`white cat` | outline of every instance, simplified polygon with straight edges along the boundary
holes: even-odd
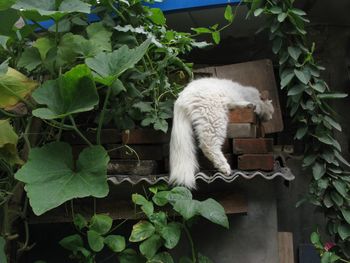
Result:
[[[259,92],[256,88],[243,86],[230,80],[213,78],[203,78],[190,82],[180,94],[174,105],[174,114],[170,145],[170,183],[186,186],[191,189],[195,187],[195,173],[198,168],[196,154],[195,139],[193,133],[193,128],[198,139],[199,147],[207,158],[213,163],[214,167],[226,175],[231,174],[231,169],[221,150],[223,144],[226,137],[229,109],[244,107],[254,107],[256,113],[262,121],[270,120],[274,111],[271,100],[262,100]]]

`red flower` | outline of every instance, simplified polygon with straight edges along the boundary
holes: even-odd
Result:
[[[335,245],[336,247],[336,244],[332,242],[327,242],[326,244],[325,242],[324,249],[327,251],[331,250]]]

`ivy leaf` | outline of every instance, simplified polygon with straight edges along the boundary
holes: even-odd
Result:
[[[130,242],[139,242],[144,240],[148,238],[154,234],[155,230],[155,228],[150,222],[146,221],[141,221],[139,222],[133,226],[132,232],[129,239]]]
[[[174,263],[174,261],[171,255],[167,252],[162,252],[156,255],[150,260],[146,263]]]
[[[345,199],[347,196],[347,194],[348,190],[346,185],[343,181],[337,180],[338,181],[333,181],[333,186],[335,187],[339,194],[340,193]]]
[[[113,223],[112,218],[106,215],[100,214],[96,214],[92,217],[91,222],[91,223],[89,227],[90,230],[93,230],[102,235],[107,233],[111,228]]]
[[[145,256],[148,259],[150,259],[154,257],[158,250],[163,244],[164,241],[162,239],[158,234],[155,234],[153,235],[141,243],[139,247],[141,254]]]
[[[0,108],[9,108],[15,106],[19,102],[23,100],[38,86],[37,82],[29,79],[21,73],[9,67],[6,74],[0,74]]]
[[[161,25],[162,26],[166,24],[166,19],[161,9],[157,8],[150,8],[149,10],[151,15],[147,17],[157,25]]]
[[[229,223],[224,208],[218,202],[213,199],[210,198],[200,203],[200,206],[198,210],[200,215],[213,223],[220,225],[228,229],[229,227]]]
[[[57,79],[47,81],[38,89],[32,95],[35,100],[40,104],[47,105],[47,108],[40,108],[33,111],[34,116],[44,119],[52,119],[61,118],[76,113],[92,110],[95,105],[97,105],[99,100],[97,92],[90,69],[86,65],[82,64],[75,67]]]
[[[87,237],[90,248],[95,252],[99,252],[103,249],[104,245],[104,238],[97,232],[93,230],[89,230],[88,232],[87,230]]]
[[[297,61],[300,56],[302,52],[300,48],[293,46],[289,46],[288,48],[288,52],[291,57],[296,61]]]
[[[224,18],[230,23],[232,23],[234,19],[234,16],[232,11],[232,7],[229,5],[227,5],[227,6],[224,13]]]
[[[15,175],[16,179],[25,183],[25,189],[29,198],[33,210],[36,215],[40,215],[51,209],[52,209],[71,199],[92,196],[99,198],[104,197],[108,194],[108,188],[106,172],[109,159],[107,152],[100,146],[95,146],[84,149],[80,154],[76,164],[74,165],[71,146],[69,144],[61,142],[54,142],[45,145],[40,148],[35,148],[30,151],[28,161]]]
[[[304,70],[303,71],[295,69],[294,72],[297,77],[300,81],[306,85],[308,84],[311,78],[311,74],[308,71]]]
[[[126,245],[125,243],[125,239],[123,236],[117,235],[109,235],[104,239],[104,243],[114,252],[118,253],[124,250]]]
[[[19,158],[16,146],[17,148],[18,137],[16,133],[10,123],[9,120],[0,120],[0,158],[11,165],[16,164],[23,164],[23,161]]]
[[[166,226],[162,228],[161,229],[160,233],[161,237],[165,240],[165,242],[164,246],[169,249],[173,249],[178,243],[180,239],[181,235],[181,226],[180,224],[175,222],[171,222]]]
[[[219,44],[220,42],[220,32],[219,31],[215,31],[213,32],[212,33],[212,37],[214,41],[215,44]]]
[[[96,55],[95,57],[86,59],[86,64],[100,76],[96,79],[100,82],[108,86],[112,85],[113,81],[126,70],[132,67],[143,57],[147,50],[147,49],[151,42],[151,39],[147,39],[149,40],[144,41],[141,45],[134,49],[130,49],[125,45],[116,50],[111,53],[102,52]]]
[[[343,239],[341,240],[346,240],[349,236],[350,238],[350,226],[345,224],[342,224],[338,226],[338,232],[340,236]]]
[[[154,210],[153,203],[145,199],[146,198],[139,194],[133,194],[132,196],[132,200],[135,204],[140,205],[142,210],[148,217],[152,215]]]
[[[0,262],[8,263],[7,262],[7,257],[5,251],[6,242],[4,238],[1,235],[0,238]]]
[[[313,172],[313,177],[316,179],[314,180],[318,180],[323,177],[326,172],[326,169],[324,165],[318,162],[316,162],[313,166],[312,168]]]

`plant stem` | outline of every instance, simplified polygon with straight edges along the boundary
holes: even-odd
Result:
[[[61,136],[62,134],[62,130],[65,119],[65,118],[66,117],[62,118],[60,128],[59,126],[59,130],[56,141],[60,141]]]
[[[69,115],[70,120],[73,126],[73,128],[78,135],[91,147],[94,145],[81,133],[81,132],[78,128],[75,122],[73,117],[71,116],[73,115]]]
[[[105,113],[108,102],[111,92],[111,86],[108,86],[107,92],[106,95],[103,106],[99,120],[97,132],[97,136],[96,141],[97,139],[97,144],[101,145],[101,131],[103,124]]]
[[[185,221],[183,221],[183,224],[182,224],[185,231],[187,237],[189,241],[191,247],[192,257],[192,262],[195,263],[197,262],[196,252],[195,249],[192,237],[189,231],[189,229],[188,229]]]

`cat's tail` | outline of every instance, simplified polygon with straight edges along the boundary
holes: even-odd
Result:
[[[196,151],[192,127],[190,117],[186,112],[185,108],[177,101],[174,106],[174,111],[173,124],[171,136],[170,147],[170,178],[169,182],[175,184],[184,186],[191,189],[195,188],[196,184],[195,179],[195,173],[198,167],[196,156]]]

